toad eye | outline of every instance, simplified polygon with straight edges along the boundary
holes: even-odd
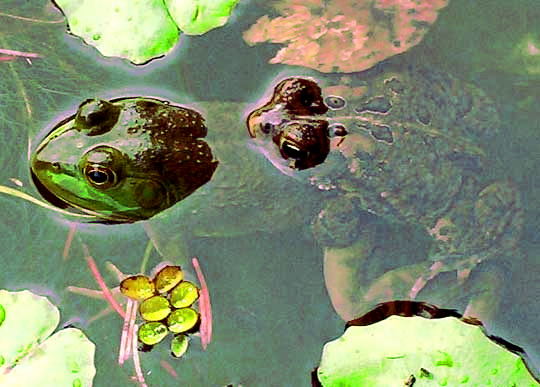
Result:
[[[297,160],[302,160],[306,158],[307,158],[308,152],[302,150],[298,147],[287,141],[284,141],[281,146],[283,154],[284,154],[288,157]]]
[[[118,178],[115,172],[109,168],[104,168],[100,166],[94,165],[90,165],[85,168],[85,175],[90,184],[97,188],[108,188],[113,186],[118,182]]]

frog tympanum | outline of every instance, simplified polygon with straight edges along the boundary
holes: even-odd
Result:
[[[210,180],[218,164],[214,159],[210,147],[203,139],[208,134],[202,115],[191,109],[153,98],[139,97],[128,97],[110,100],[88,99],[80,105],[76,113],[57,124],[38,146],[31,160],[31,176],[38,190],[45,199],[59,208],[68,209],[72,212],[95,216],[95,220],[106,223],[124,223],[147,219],[168,208],[192,193]]]

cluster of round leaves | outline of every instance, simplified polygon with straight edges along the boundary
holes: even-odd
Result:
[[[188,334],[197,331],[199,324],[199,314],[192,306],[199,296],[199,290],[193,283],[183,280],[183,272],[179,266],[166,266],[157,273],[153,279],[143,275],[137,275],[128,277],[121,282],[120,289],[125,296],[140,302],[139,309],[139,314],[145,322],[140,326],[138,333],[139,342],[146,348],[150,348],[163,340],[171,332],[174,336],[171,346],[171,351],[174,357],[181,357],[187,349],[189,340]]]

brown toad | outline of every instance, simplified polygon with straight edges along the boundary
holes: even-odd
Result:
[[[361,210],[394,222],[418,225],[433,237],[435,244],[426,263],[397,269],[383,275],[365,292],[364,299],[374,302],[390,296],[414,299],[429,281],[441,273],[456,271],[459,284],[465,283],[473,269],[482,262],[500,255],[516,246],[522,225],[523,214],[519,204],[519,194],[510,181],[495,182],[483,188],[479,181],[485,156],[482,144],[499,129],[499,118],[494,103],[478,88],[446,74],[426,68],[398,71],[372,71],[339,80],[330,78],[321,79],[293,77],[282,80],[276,85],[270,100],[250,113],[247,122],[250,135],[259,148],[275,166],[285,173],[295,176],[335,195],[314,221],[314,232],[325,247],[325,275],[332,301],[342,316],[351,317],[337,299],[351,296],[331,290],[334,285],[346,288],[350,275],[337,274],[341,265],[331,260],[344,261],[369,255],[369,232],[362,230]],[[408,288],[406,292],[396,292],[397,287]]]

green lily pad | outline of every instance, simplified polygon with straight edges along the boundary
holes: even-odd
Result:
[[[95,347],[80,330],[73,328],[63,329],[50,336],[59,323],[59,310],[44,297],[38,296],[28,291],[14,292],[0,290],[0,304],[5,314],[5,318],[0,325],[0,386],[91,386],[96,371],[93,363]]]
[[[70,31],[83,39],[86,43],[95,47],[105,56],[114,56],[126,58],[136,64],[141,64],[160,56],[167,54],[175,46],[179,39],[180,31],[190,34],[202,34],[212,29],[225,24],[238,0],[56,0],[56,4],[60,7],[67,19]]]
[[[318,370],[318,378],[323,386],[395,386],[414,385],[414,387],[431,386],[535,386],[539,385],[528,371],[521,357],[492,341],[484,334],[479,326],[468,324],[456,318],[427,319],[422,317],[404,317],[393,315],[382,321],[366,326],[350,326],[341,337],[325,345],[320,366]]]
[[[165,0],[165,3],[171,16],[182,31],[187,34],[200,35],[205,33],[215,28],[226,24],[238,0]]]
[[[72,33],[82,38],[86,43],[95,47],[105,56],[117,56],[126,58],[137,64],[144,63],[155,57],[163,55],[170,51],[178,41],[179,35],[177,26],[169,16],[162,0],[55,0],[66,16]]]

